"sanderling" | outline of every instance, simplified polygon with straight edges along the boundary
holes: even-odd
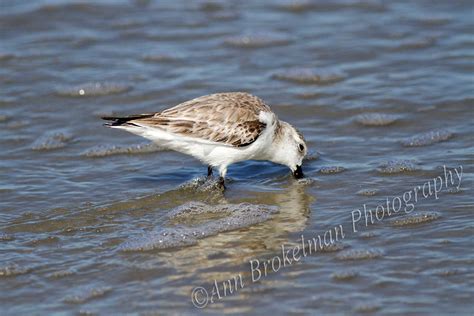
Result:
[[[307,148],[303,135],[289,123],[279,120],[264,101],[257,97],[247,93],[239,92],[228,92],[202,96],[185,102],[161,112],[126,116],[108,116],[101,119],[114,121],[105,125],[109,127],[123,129],[134,134],[147,138],[164,148],[193,156],[208,166],[208,177],[212,176],[212,167],[218,168],[222,185],[229,165],[238,162],[248,160],[266,160],[288,166],[296,178],[304,177],[301,167],[303,159],[307,152]]]

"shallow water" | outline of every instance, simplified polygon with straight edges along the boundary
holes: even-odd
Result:
[[[120,314],[268,313],[277,314],[470,314],[473,307],[473,206],[472,179],[474,152],[472,3],[465,1],[451,2],[309,1],[214,2],[198,1],[86,1],[40,0],[3,2],[0,12],[0,176],[0,310],[2,315],[63,313]],[[246,162],[229,167],[227,190],[223,193],[215,181],[205,181],[206,167],[191,158],[163,150],[135,136],[102,127],[101,114],[155,112],[202,94],[241,90],[261,96],[282,119],[296,125],[304,134],[311,152],[303,167],[307,179],[294,181],[286,168],[264,162]],[[223,288],[204,309],[195,308],[190,297],[194,287],[203,287],[211,296],[215,281],[219,285],[240,275],[244,286],[223,297]],[[343,225],[344,237],[302,257],[301,235],[307,242]],[[276,264],[281,258],[283,249],[299,249],[300,260],[278,270]],[[399,198],[402,211],[390,213],[380,212],[387,198],[395,204]],[[257,259],[261,270],[267,262],[267,275],[253,281]],[[453,183],[446,183],[443,165],[453,172]],[[421,194],[424,183],[433,185],[428,199]],[[373,225],[364,214],[364,203],[372,213]],[[413,190],[421,186],[417,202]],[[453,170],[462,171],[461,181]],[[444,184],[435,196],[435,186]]]

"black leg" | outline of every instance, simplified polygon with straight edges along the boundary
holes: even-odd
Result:
[[[212,167],[210,166],[208,166],[207,177],[210,178],[212,176],[213,172]]]
[[[219,185],[222,186],[223,189],[226,189],[225,182],[224,178],[223,177],[219,177]]]

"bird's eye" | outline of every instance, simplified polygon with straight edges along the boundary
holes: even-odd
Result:
[[[303,144],[299,144],[298,147],[300,152],[303,152],[305,148]]]

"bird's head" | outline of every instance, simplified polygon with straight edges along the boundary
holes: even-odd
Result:
[[[294,177],[298,179],[303,177],[302,164],[303,160],[307,153],[307,148],[305,140],[302,134],[295,128],[286,122],[280,121],[275,132],[274,145],[276,149],[270,160],[274,162],[288,166],[291,170]]]

